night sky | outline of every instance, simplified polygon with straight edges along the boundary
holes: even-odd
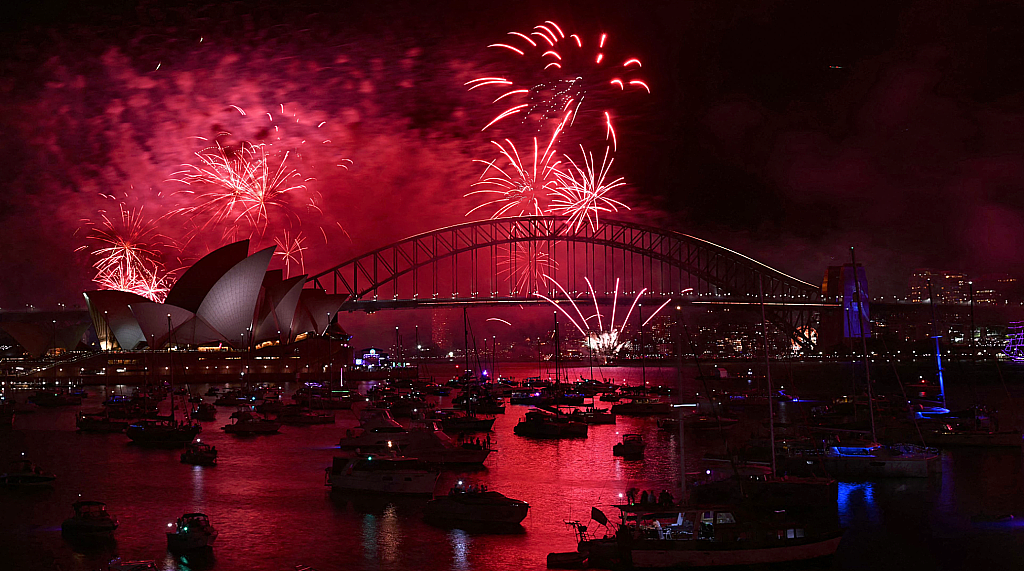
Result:
[[[515,136],[512,127],[479,133],[496,109],[482,93],[466,91],[465,82],[494,71],[501,61],[484,47],[549,19],[582,34],[608,33],[616,48],[640,58],[652,95],[614,101],[620,145],[613,170],[630,184],[616,196],[635,208],[615,217],[638,220],[710,239],[812,282],[818,283],[827,264],[845,262],[852,244],[868,268],[874,294],[903,294],[910,269],[923,266],[983,273],[1024,271],[1024,128],[1024,7],[1010,2],[704,2],[643,4],[627,2],[389,3],[123,3],[106,5],[35,2],[5,15],[0,51],[0,308],[81,304],[81,292],[94,287],[85,225],[124,205],[141,210],[165,238],[161,261],[172,270],[241,235],[237,228],[171,215],[191,199],[172,175],[204,146],[197,136],[226,143],[270,141],[296,151],[289,163],[312,181],[270,220],[257,242],[267,247],[285,230],[305,237],[304,269],[312,274],[395,239],[460,221],[478,201],[462,197],[482,170],[471,159],[492,157],[489,137]]]

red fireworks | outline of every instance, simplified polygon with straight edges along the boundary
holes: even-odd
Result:
[[[290,277],[290,267],[293,263],[297,265],[301,272],[304,272],[304,263],[303,252],[308,248],[304,246],[305,238],[301,233],[291,236],[288,230],[284,230],[282,237],[275,238],[275,244],[277,248],[273,254],[275,256],[280,256],[285,265],[285,275]]]
[[[237,150],[229,150],[218,144],[195,153],[199,162],[186,165],[184,170],[174,173],[171,178],[187,185],[201,187],[199,191],[182,191],[194,195],[199,200],[196,204],[176,210],[175,214],[186,214],[190,216],[205,215],[209,217],[208,223],[228,222],[232,227],[244,218],[253,228],[265,227],[268,221],[268,210],[273,207],[288,209],[286,197],[290,192],[306,188],[298,171],[285,166],[290,152],[285,151],[276,165],[273,156],[265,144],[242,143]],[[311,200],[310,205],[316,207]]]
[[[91,228],[86,237],[99,245],[89,253],[97,259],[93,265],[96,272],[93,280],[102,289],[128,291],[155,301],[162,301],[172,285],[162,265],[159,247],[164,244],[164,237],[156,233],[151,224],[143,218],[142,209],[132,210],[119,203],[119,216],[111,219],[105,211],[100,213],[101,223],[86,222]]]
[[[513,287],[511,293],[514,294],[525,291],[535,291],[543,281],[545,274],[554,273],[558,266],[548,253],[542,250],[539,244],[530,242],[516,242],[506,249],[502,248],[497,258],[498,276],[504,275]]]
[[[471,186],[480,188],[463,196],[485,195],[490,199],[467,212],[467,216],[479,209],[493,205],[499,206],[490,217],[495,218],[510,214],[516,216],[543,215],[547,209],[542,204],[555,186],[558,161],[553,162],[552,148],[554,137],[540,154],[538,140],[534,137],[532,163],[526,164],[511,140],[505,139],[506,148],[502,143],[491,141],[499,150],[501,157],[491,161],[473,160],[486,166],[478,181]]]
[[[566,155],[568,163],[566,168],[556,172],[558,184],[553,187],[553,197],[549,212],[569,216],[568,224],[576,231],[586,222],[595,231],[599,225],[599,217],[602,212],[617,212],[619,208],[630,209],[624,203],[608,197],[609,192],[626,184],[622,176],[613,180],[608,180],[608,173],[615,159],[609,159],[610,149],[606,148],[601,167],[597,167],[593,153],[588,154],[581,148],[583,155],[582,167]]]
[[[630,92],[650,93],[650,87],[640,75],[642,64],[637,57],[616,55],[611,49],[608,34],[585,38],[577,34],[566,34],[558,24],[549,20],[535,27],[529,33],[509,32],[510,38],[505,42],[490,44],[489,48],[500,50],[512,58],[506,73],[476,78],[465,83],[471,89],[498,87],[501,91],[492,102],[501,108],[483,130],[509,119],[545,124],[551,120],[561,120],[568,115],[568,125],[573,125],[577,119],[586,116],[597,120],[614,149],[617,145],[610,103],[615,95]]]

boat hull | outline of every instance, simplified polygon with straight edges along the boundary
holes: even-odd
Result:
[[[831,475],[842,477],[880,477],[903,478],[926,478],[933,474],[941,473],[941,464],[940,457],[936,455],[922,458],[902,458],[898,457],[886,458],[846,456],[828,456],[824,458],[824,465]]]
[[[181,534],[167,532],[167,537],[168,549],[172,551],[185,551],[202,549],[212,547],[216,538],[216,534],[197,533]]]
[[[356,491],[378,493],[413,495],[433,495],[440,472],[401,472],[385,473],[364,473],[356,472],[352,474],[329,474],[328,485],[335,491]]]
[[[743,549],[699,549],[700,545],[690,541],[643,541],[631,547],[630,552],[633,568],[713,567],[761,565],[783,563],[816,559],[830,556],[834,554],[841,540],[841,533],[821,540],[774,547]],[[669,542],[673,548],[661,548]]]

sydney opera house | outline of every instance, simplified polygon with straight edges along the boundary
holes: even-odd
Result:
[[[326,372],[352,360],[347,336],[334,319],[345,298],[316,289],[304,289],[306,275],[284,278],[282,270],[268,270],[274,247],[250,254],[247,239],[217,249],[193,264],[177,281],[161,304],[132,293],[113,290],[88,291],[84,294],[90,320],[70,323],[38,319],[33,322],[0,321],[0,328],[34,358],[51,351],[68,355],[44,370],[22,372],[26,375],[90,382],[141,382],[152,376],[162,377],[170,373],[171,360],[161,354],[174,352],[173,364],[177,374],[202,375],[205,381],[237,380],[246,373],[253,380],[290,380],[323,378]],[[93,333],[95,346],[86,351],[81,342]]]

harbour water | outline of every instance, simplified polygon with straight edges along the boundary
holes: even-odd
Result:
[[[610,507],[627,488],[678,490],[678,445],[675,432],[659,431],[655,417],[619,417],[617,425],[592,425],[587,439],[543,441],[513,436],[512,428],[528,407],[510,406],[498,417],[490,438],[496,450],[481,470],[443,472],[436,492],[443,493],[458,480],[483,484],[510,497],[527,501],[532,507],[520,533],[493,535],[435,528],[422,522],[425,499],[330,494],[324,483],[324,468],[331,464],[340,435],[357,424],[352,412],[338,411],[336,425],[282,428],[280,435],[235,437],[221,431],[232,409],[219,407],[217,421],[205,422],[200,438],[221,450],[218,466],[205,468],[180,464],[177,451],[133,446],[123,434],[76,434],[76,407],[42,410],[17,417],[15,430],[0,434],[0,463],[25,455],[59,477],[53,489],[33,492],[0,491],[0,570],[99,570],[114,554],[126,559],[155,559],[164,570],[210,569],[219,571],[290,570],[305,564],[321,571],[347,569],[429,570],[542,569],[548,552],[574,550],[573,534],[563,521],[589,521],[591,506],[602,508],[614,522],[617,513]],[[839,513],[846,532],[835,558],[818,566],[827,569],[920,570],[985,568],[1014,569],[1024,561],[1024,463],[1019,449],[966,449],[943,452],[943,474],[934,478],[840,483]],[[121,522],[113,544],[89,547],[73,546],[61,538],[60,525],[78,498],[104,501]],[[186,560],[168,554],[164,531],[181,513],[204,511],[220,533],[212,559]],[[843,369],[814,365],[776,373],[779,384],[793,383],[801,394],[813,392],[810,379],[819,379],[820,392],[839,391]],[[1006,386],[997,381],[949,390],[950,397],[964,401],[1001,395],[1003,406],[1018,402],[1023,387],[1009,372]],[[626,433],[642,433],[649,446],[642,461],[614,457],[610,449]],[[718,445],[710,435],[686,435],[687,464],[695,469],[704,451]],[[593,376],[638,384],[642,376],[639,368],[598,368]],[[647,367],[643,375],[650,384],[674,385],[679,377],[674,367]],[[500,374],[522,378],[537,374],[538,364],[500,364]],[[683,369],[684,393],[703,390],[692,368]],[[106,387],[91,387],[83,408],[98,408]],[[454,366],[425,368],[423,374],[443,381],[455,372]],[[1011,513],[1018,518],[996,524],[971,521]],[[785,403],[779,412],[796,416],[802,403]],[[569,371],[570,378],[591,375],[588,367]],[[605,529],[594,521],[589,528],[600,536]],[[204,394],[206,384],[190,387]]]

